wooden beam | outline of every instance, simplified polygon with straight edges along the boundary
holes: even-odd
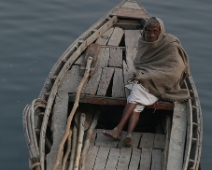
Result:
[[[172,128],[171,132],[169,148],[168,155],[167,166],[167,170],[177,170],[182,169],[183,163],[183,159],[184,151],[185,139],[186,131],[187,113],[187,107],[186,103],[175,103],[174,111],[173,116]]]

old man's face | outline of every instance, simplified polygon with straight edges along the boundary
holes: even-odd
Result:
[[[145,40],[148,42],[153,42],[157,40],[159,36],[161,31],[160,26],[161,25],[156,25],[152,26],[154,25],[148,25],[150,26],[146,26],[145,31]]]

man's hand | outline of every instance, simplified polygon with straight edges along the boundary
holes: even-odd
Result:
[[[136,74],[137,73],[133,72],[129,79],[129,81],[133,81],[136,80]]]

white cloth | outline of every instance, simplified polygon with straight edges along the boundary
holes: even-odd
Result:
[[[144,107],[150,105],[154,104],[158,99],[157,97],[149,93],[147,89],[140,84],[133,84],[131,92],[127,99],[127,102],[130,103],[137,103],[137,105],[135,109],[134,110],[134,111],[139,112],[143,111]]]

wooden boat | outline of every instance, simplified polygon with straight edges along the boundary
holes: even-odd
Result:
[[[114,169],[121,170],[151,170],[195,170],[200,169],[200,161],[202,141],[202,115],[198,95],[192,77],[187,78],[183,86],[190,92],[191,100],[180,103],[172,103],[160,101],[151,106],[146,107],[143,112],[133,135],[133,142],[132,147],[124,147],[122,140],[126,133],[126,127],[122,133],[120,141],[115,141],[101,134],[103,129],[111,129],[119,122],[129,91],[125,88],[128,76],[131,70],[131,61],[136,55],[138,38],[141,37],[141,31],[145,22],[150,16],[143,7],[134,0],[124,0],[85,32],[66,50],[53,67],[41,91],[38,99],[36,99],[24,108],[23,121],[25,134],[29,151],[29,165],[30,169],[53,170],[51,169],[73,170],[83,169],[90,170],[110,170]],[[100,45],[99,60],[98,68],[84,84],[79,84],[83,78],[80,74],[80,69],[83,57],[87,55],[88,48],[93,49],[99,48],[98,44]],[[77,110],[71,113],[76,105]],[[75,102],[79,99],[79,105]],[[77,93],[77,89],[82,93]]]

